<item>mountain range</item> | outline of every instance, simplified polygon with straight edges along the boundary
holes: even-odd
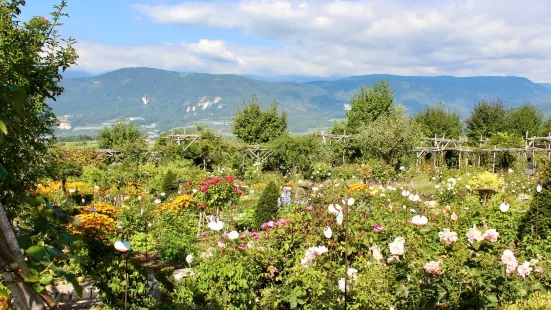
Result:
[[[409,113],[415,113],[436,102],[442,102],[451,109],[466,117],[473,106],[483,98],[500,98],[507,106],[514,107],[524,103],[532,103],[547,113],[551,111],[551,84],[539,84],[522,77],[509,77],[488,76],[466,77],[440,76],[434,77],[389,75],[379,74],[309,81],[314,78],[289,77],[292,81],[284,81],[285,77],[280,77],[265,79],[226,74],[185,73],[148,68],[124,68],[93,77],[65,78],[61,81],[66,91],[54,101],[49,102],[62,123],[61,134],[78,134],[98,130],[122,117],[133,121],[147,128],[165,130],[177,127],[192,126],[194,122],[204,123],[212,128],[228,130],[236,107],[249,100],[254,93],[263,105],[270,105],[275,99],[281,108],[289,113],[289,128],[292,132],[301,133],[330,127],[334,121],[345,117],[345,106],[356,91],[363,85],[370,85],[379,80],[387,80],[396,93],[396,103],[404,105]]]

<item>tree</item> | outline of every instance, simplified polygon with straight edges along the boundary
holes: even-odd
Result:
[[[525,236],[531,236],[545,241],[551,234],[551,161],[548,161],[544,167],[540,179],[540,183],[542,187],[542,191],[538,193],[537,190],[534,194],[534,198],[532,200],[530,208],[526,214],[523,217],[518,229],[518,240],[523,240]]]
[[[546,136],[550,135],[551,131],[551,114],[549,114],[546,118],[544,122],[542,124],[540,128],[540,136]]]
[[[58,83],[63,79],[60,73],[75,63],[78,55],[73,47],[74,40],[60,38],[56,30],[61,16],[66,16],[62,11],[66,5],[65,1],[55,8],[51,21],[44,17],[35,17],[23,24],[17,19],[21,12],[21,7],[25,5],[24,0],[0,1],[0,151],[0,255],[0,268],[17,306],[21,309],[42,309],[47,304],[56,306],[50,296],[45,293],[37,293],[30,284],[22,279],[31,275],[9,221],[17,214],[22,212],[28,197],[27,192],[46,172],[42,159],[47,150],[49,138],[53,133],[52,127],[57,121],[51,109],[46,103],[46,99],[54,99],[62,93],[63,89]],[[45,244],[51,240],[44,240]]]
[[[536,106],[528,104],[524,104],[516,108],[510,110],[507,114],[506,119],[507,131],[512,134],[519,135],[524,137],[527,132],[530,136],[534,136],[539,135],[543,121],[544,116],[542,111],[537,108]]]
[[[259,200],[258,204],[256,208],[254,217],[257,227],[259,227],[264,223],[274,219],[277,215],[278,210],[279,206],[278,207],[279,190],[276,184],[273,181],[268,184]]]
[[[278,113],[278,105],[275,100],[270,107],[263,111],[256,95],[254,95],[249,103],[245,103],[242,108],[238,107],[234,118],[232,129],[234,134],[240,139],[247,143],[262,143],[271,141],[282,135],[287,129],[287,112]]]
[[[311,164],[317,161],[322,153],[322,149],[319,136],[310,135],[300,136],[293,136],[286,134],[281,136],[272,143],[273,151],[272,155],[268,159],[266,167],[275,170],[279,170],[284,173],[288,172],[293,168],[303,171],[310,169]]]
[[[122,149],[129,144],[136,144],[145,145],[144,135],[139,131],[138,127],[131,123],[126,123],[121,120],[116,124],[111,127],[106,127],[100,132],[98,142],[98,146],[103,149]]]
[[[477,143],[480,138],[487,138],[496,133],[505,131],[506,127],[506,110],[501,101],[498,99],[491,101],[484,99],[476,105],[471,112],[471,114],[466,121],[467,134],[473,143]]]
[[[400,106],[395,110],[388,114],[381,116],[374,121],[364,126],[356,137],[356,139],[363,156],[385,160],[389,164],[396,164],[405,156],[409,155],[421,137],[422,133],[421,126],[411,119],[405,113],[404,108]]]
[[[463,126],[459,114],[446,109],[442,103],[440,103],[435,105],[427,106],[423,112],[417,114],[414,118],[421,126],[424,135],[430,137],[438,136],[441,137],[443,136],[451,138],[457,138],[460,136]]]
[[[370,87],[366,87],[362,86],[358,92],[350,100],[351,108],[347,113],[347,127],[348,133],[353,134],[357,133],[362,125],[365,125],[375,121],[380,117],[389,113],[392,109],[395,96],[395,92],[390,90],[388,82],[383,80],[377,82]]]

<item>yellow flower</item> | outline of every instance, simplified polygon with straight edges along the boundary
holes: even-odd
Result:
[[[167,211],[181,211],[186,209],[192,206],[193,204],[193,200],[191,196],[187,195],[184,194],[179,196],[172,200],[172,201],[160,204],[157,206],[154,212],[155,214],[159,214],[160,212]]]

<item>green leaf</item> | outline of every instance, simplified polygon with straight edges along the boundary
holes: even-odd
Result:
[[[35,283],[40,281],[40,278],[38,276],[34,275],[29,275],[24,277],[25,282]]]
[[[26,250],[27,255],[31,257],[36,260],[41,260],[44,256],[48,255],[47,254],[46,250],[42,247],[38,246],[33,246]]]
[[[76,279],[74,279],[69,282],[72,284],[75,291],[78,295],[80,297],[82,297],[83,293],[83,289],[81,285],[80,285]]]
[[[33,287],[34,287],[35,291],[39,293],[43,292],[45,290],[44,286],[40,285],[42,284],[36,283],[35,283]]]
[[[40,278],[40,283],[44,285],[48,285],[49,284],[53,281],[53,277],[49,274],[42,274]]]
[[[21,235],[16,237],[17,241],[20,247],[24,249],[31,247],[31,240],[29,236],[27,235]]]
[[[431,228],[429,227],[424,227],[420,229],[419,232],[422,233],[426,233],[431,231]]]
[[[63,256],[63,253],[56,248],[55,248],[51,246],[47,246],[46,249],[46,250],[50,256],[55,257],[59,257]]]
[[[0,181],[2,181],[6,179],[8,175],[8,173],[2,165],[0,163]]]
[[[0,131],[4,133],[6,136],[8,133],[8,131],[6,126],[4,122],[0,120]]]
[[[497,299],[496,295],[492,294],[487,296],[487,300],[493,304],[497,304],[498,303],[498,299]]]

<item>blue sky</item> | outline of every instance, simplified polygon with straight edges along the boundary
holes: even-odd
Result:
[[[524,76],[539,82],[551,82],[551,13],[551,1],[535,0],[527,2],[508,0],[344,0],[335,1],[321,0],[164,1],[158,0],[70,0],[66,11],[69,15],[60,31],[65,36],[72,36],[79,42],[76,47],[80,56],[78,67],[71,70],[98,74],[124,67],[145,66],[181,71],[246,74],[269,76],[294,75],[326,77],[381,73],[412,75],[449,75],[462,76],[485,75],[509,75]],[[24,21],[33,15],[47,15],[58,0],[28,0],[21,17]]]

